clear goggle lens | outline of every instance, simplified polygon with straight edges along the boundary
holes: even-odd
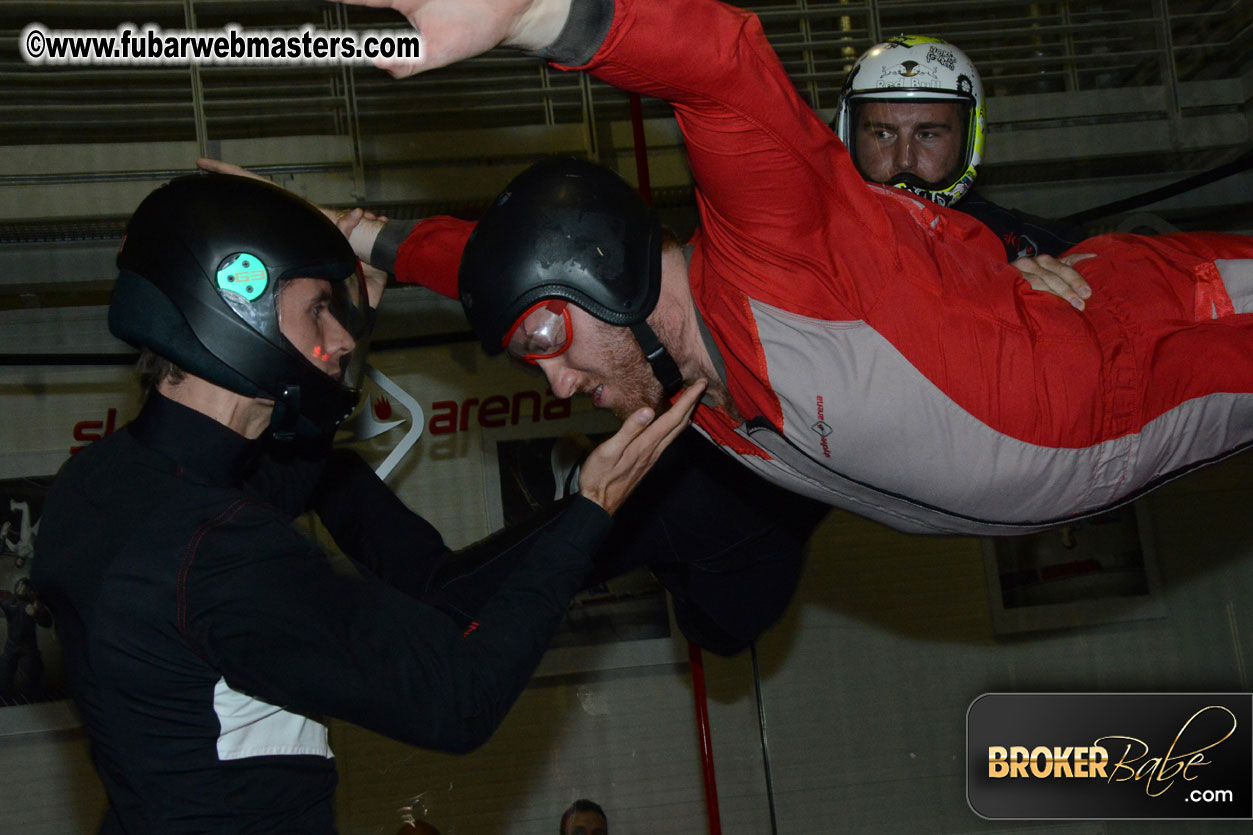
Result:
[[[546,300],[533,306],[522,315],[504,339],[502,344],[510,355],[530,363],[559,355],[569,348],[572,332],[568,303],[564,300]]]

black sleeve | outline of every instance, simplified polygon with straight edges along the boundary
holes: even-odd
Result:
[[[331,449],[330,439],[278,441],[268,437],[256,442],[263,448],[245,479],[245,490],[250,494],[274,506],[294,519],[308,510],[312,494],[321,478]]]
[[[803,567],[807,540],[831,507],[773,485],[746,468],[689,428],[667,450],[614,517],[611,539],[598,552],[587,582],[592,586],[645,564],[672,595],[676,618],[686,637],[709,651],[728,656],[742,650],[782,616],[793,595]]]
[[[374,267],[394,275],[397,255],[399,248],[412,232],[419,221],[394,219],[388,221],[379,232],[372,247],[369,264]]]
[[[310,510],[316,513],[342,552],[365,570],[412,596],[421,596],[447,548],[438,531],[423,518],[409,509],[354,451],[332,448],[328,439],[311,441],[269,442],[249,474],[245,485],[248,492],[293,518]]]
[[[609,530],[609,516],[595,504],[579,496],[555,518],[509,547],[522,550],[513,570],[481,610],[478,625],[464,632],[432,607],[414,600],[371,577],[337,574],[327,560],[278,519],[267,524],[264,507],[242,515],[227,529],[218,529],[204,539],[203,552],[190,566],[179,603],[187,610],[184,635],[236,690],[307,715],[332,715],[413,745],[453,752],[467,752],[486,741],[526,685],[590,565],[590,555]]]
[[[567,66],[580,66],[590,61],[602,44],[612,25],[614,10],[614,0],[572,0],[568,17],[556,40],[541,52],[543,57]]]
[[[560,516],[573,501],[572,497],[535,513],[531,517],[444,557],[430,578],[423,600],[446,614],[462,627],[468,627],[480,617],[486,605],[517,567],[517,563],[527,557],[526,549],[514,547]]]
[[[361,567],[409,595],[420,598],[427,589],[432,575],[449,552],[441,535],[428,521],[408,508],[359,455],[349,450],[335,449],[328,455],[324,469],[310,499],[310,509],[315,511],[342,551]]]
[[[1020,257],[1044,254],[1059,256],[1088,237],[1082,227],[1066,222],[1042,218],[1023,212],[1002,207],[987,200],[973,190],[953,207],[977,219],[997,235],[1005,249],[1007,260],[1012,261]]]

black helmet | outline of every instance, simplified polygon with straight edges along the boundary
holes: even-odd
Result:
[[[682,385],[677,368],[645,321],[656,305],[661,287],[661,227],[654,212],[631,186],[605,167],[572,157],[541,161],[516,177],[488,209],[467,242],[459,267],[459,292],[468,320],[489,354],[499,354],[513,326],[533,305],[548,299],[565,299],[611,325],[630,326],[669,397]]]
[[[241,394],[274,399],[276,405],[271,427],[279,434],[313,435],[329,432],[351,412],[357,401],[370,320],[357,258],[337,227],[311,204],[271,184],[247,178],[216,174],[197,174],[176,179],[149,194],[131,217],[117,260],[119,275],[110,304],[109,327],[114,335],[137,347],[146,347],[199,377]],[[357,344],[341,367],[343,374],[337,379],[314,366],[279,330],[278,301],[281,283],[294,278],[327,279],[333,288],[330,309]]]

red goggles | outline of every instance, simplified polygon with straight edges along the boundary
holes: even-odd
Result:
[[[558,299],[543,300],[531,307],[521,316],[502,341],[502,345],[510,355],[529,363],[559,355],[568,349],[572,338],[572,327],[567,301]]]

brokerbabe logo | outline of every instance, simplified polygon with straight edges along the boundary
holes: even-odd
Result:
[[[967,797],[972,810],[986,818],[1043,819],[1172,819],[1195,818],[1253,819],[1253,694],[987,694],[973,701],[967,714]]]

